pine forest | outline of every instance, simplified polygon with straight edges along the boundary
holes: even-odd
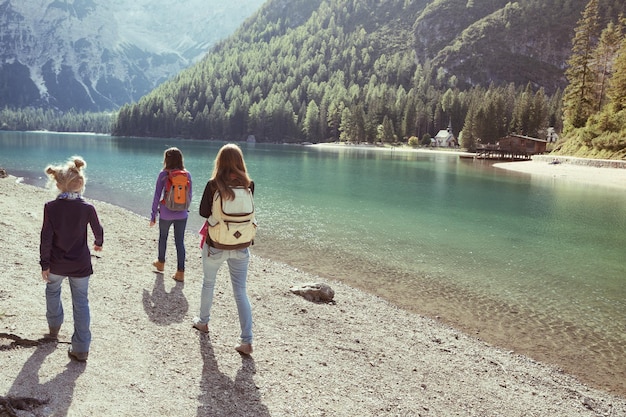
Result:
[[[241,141],[253,136],[258,142],[335,142],[427,144],[439,130],[450,128],[460,142],[460,147],[472,151],[478,143],[490,144],[511,133],[547,139],[550,132],[558,132],[559,140],[549,149],[567,155],[626,159],[626,65],[625,4],[616,0],[556,0],[552,1],[454,0],[417,1],[403,0],[270,0],[230,37],[213,47],[203,60],[164,83],[137,102],[125,105],[114,115],[109,130],[115,136],[176,137]],[[92,116],[101,132],[111,116]],[[0,120],[13,120],[20,111],[5,109]]]

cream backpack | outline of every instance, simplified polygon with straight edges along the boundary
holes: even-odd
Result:
[[[212,215],[207,219],[208,227],[208,235],[211,241],[218,244],[214,246],[220,249],[227,249],[230,247],[236,247],[240,248],[249,246],[255,237],[257,226],[252,191],[246,187],[230,187],[235,194],[235,198],[231,200],[222,199],[219,190],[215,191],[212,206]]]

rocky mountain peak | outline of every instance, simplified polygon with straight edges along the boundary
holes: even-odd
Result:
[[[196,61],[207,52],[211,45],[230,34],[262,4],[261,0],[235,0],[227,2],[196,0],[173,2],[165,0],[0,0],[0,107],[53,107],[63,110],[96,111],[113,110],[144,95],[160,83]]]

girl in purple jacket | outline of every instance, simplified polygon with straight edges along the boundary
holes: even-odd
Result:
[[[103,243],[103,230],[94,206],[82,198],[86,180],[83,170],[87,165],[81,157],[73,156],[64,166],[48,166],[45,171],[49,178],[49,185],[54,184],[60,193],[55,200],[47,202],[44,207],[43,223],[40,242],[40,262],[43,279],[46,283],[46,315],[49,327],[47,338],[56,340],[64,318],[64,313],[61,298],[61,286],[64,278],[68,277],[72,297],[74,326],[71,345],[67,353],[72,360],[87,361],[91,340],[88,292],[89,279],[93,272],[87,234],[87,226],[90,227],[95,239],[93,246],[94,251],[101,251]]]
[[[186,173],[188,181],[188,198],[190,202],[192,196],[191,177],[191,173],[185,172],[183,154],[178,148],[173,147],[164,151],[163,169],[159,174],[156,182],[152,205],[150,224],[151,227],[155,225],[157,220],[157,215],[159,218],[159,229],[158,256],[153,265],[159,273],[164,271],[168,235],[173,224],[174,234],[174,238],[177,255],[177,270],[172,278],[177,281],[184,282],[185,260],[186,254],[184,242],[184,237],[188,215],[188,210],[176,211],[168,209],[164,201],[168,176],[170,170],[180,170]]]

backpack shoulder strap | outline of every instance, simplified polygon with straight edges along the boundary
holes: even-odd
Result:
[[[187,171],[183,169],[175,169],[171,170],[168,170],[168,177],[172,177],[180,175],[187,175]]]

